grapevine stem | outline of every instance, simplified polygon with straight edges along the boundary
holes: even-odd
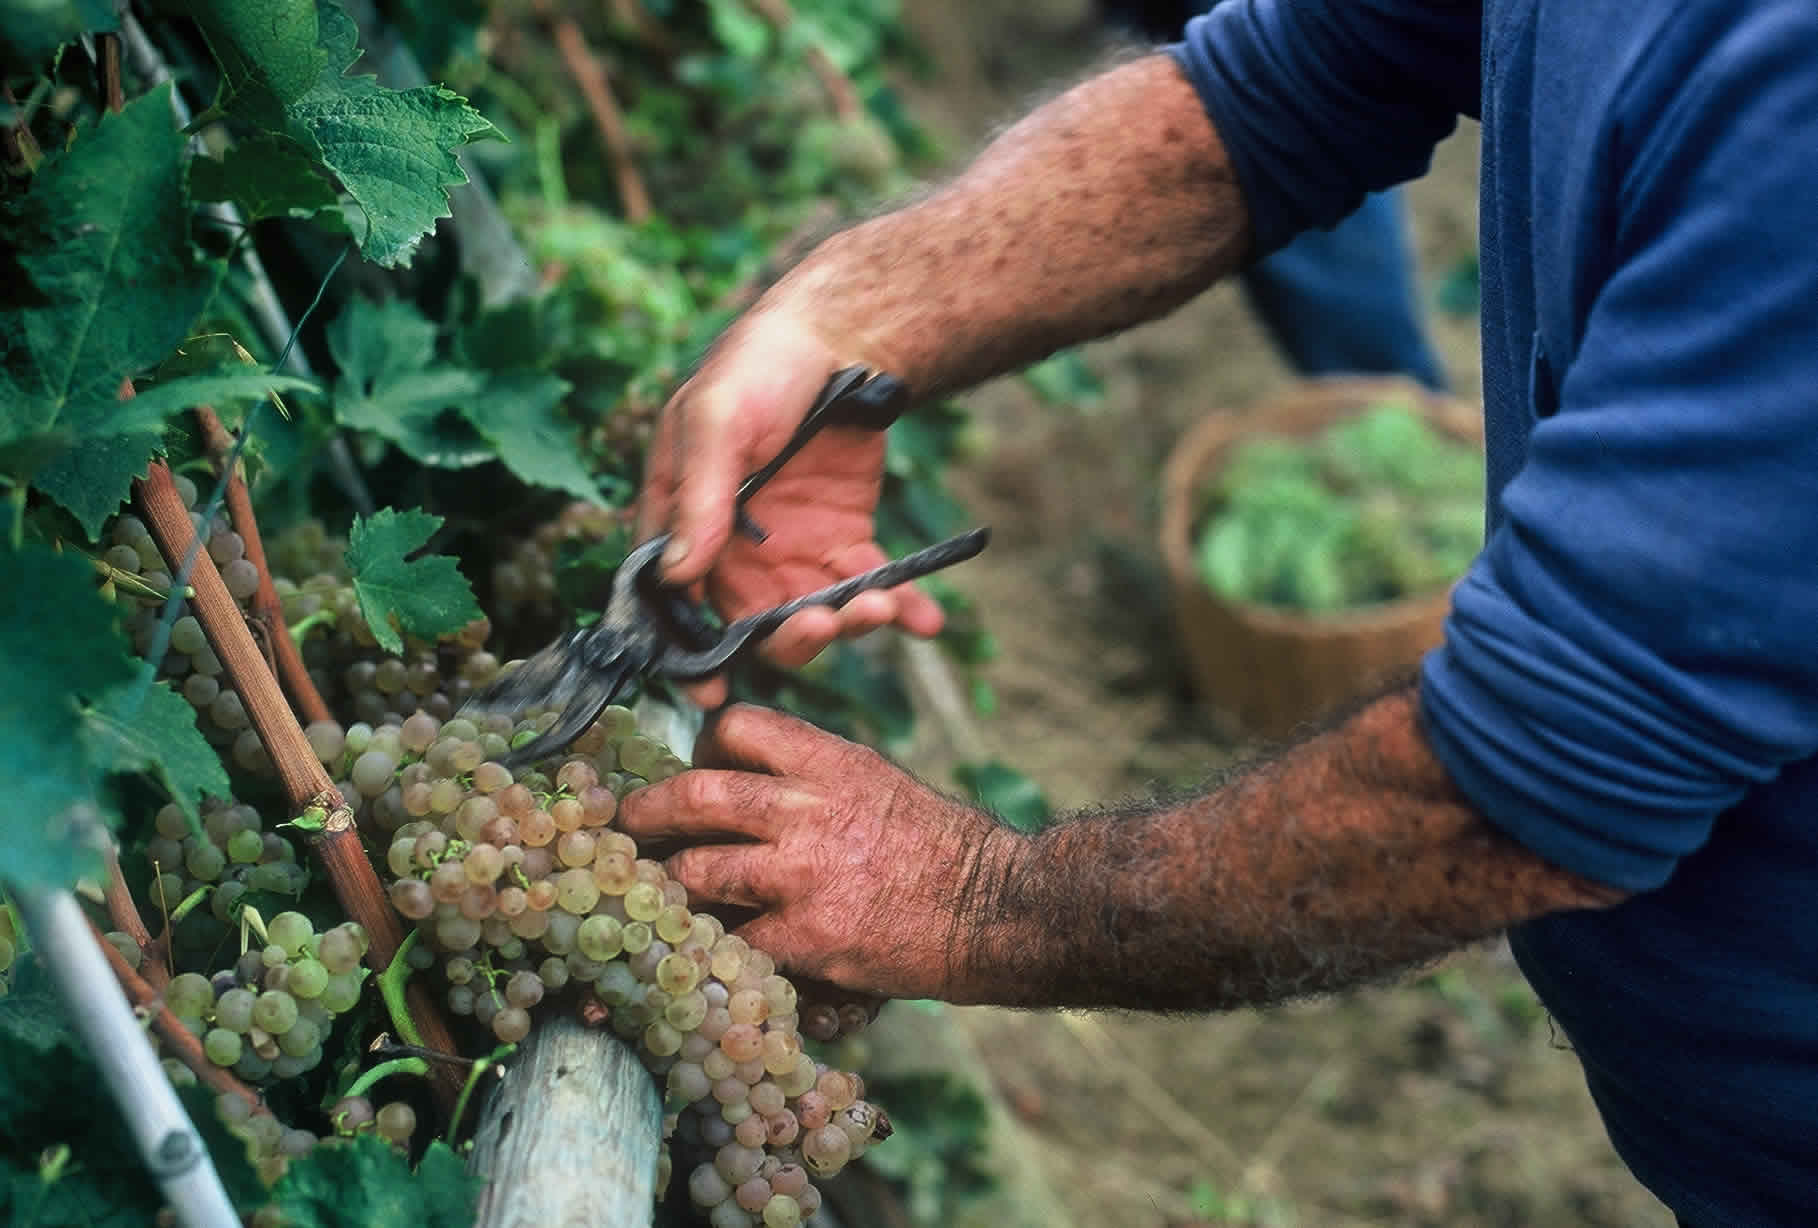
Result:
[[[193,610],[276,770],[280,783],[296,812],[317,806],[330,817],[308,840],[346,913],[366,930],[370,943],[366,962],[377,971],[389,964],[402,938],[402,928],[360,840],[353,815],[312,750],[211,557],[197,548],[193,524],[165,464],[153,461],[146,477],[135,482],[135,493],[145,522],[167,560],[196,556],[190,581],[195,591]],[[420,985],[411,987],[411,1012],[426,1034],[426,1046],[456,1052],[455,1041],[428,993]],[[456,1078],[432,1078],[432,1085],[448,1104],[459,1092]]]
[[[104,940],[91,939],[92,928],[73,895],[60,889],[26,888],[18,895],[35,945],[55,981],[73,1027],[81,1034],[167,1203],[175,1209],[179,1221],[194,1228],[239,1228],[240,1221],[195,1127],[191,1123],[115,978],[110,976],[101,947],[120,958]]]
[[[174,1057],[196,1074],[197,1078],[218,1093],[235,1095],[256,1109],[263,1105],[259,1095],[225,1069],[209,1061],[204,1053],[201,1042],[162,1002],[162,994],[130,967],[116,949],[91,925],[91,931],[103,957],[130,1001],[149,1015],[153,1026]]]
[[[504,1059],[516,1051],[516,1044],[505,1044],[488,1056],[474,1060],[468,1072],[465,1083],[451,1113],[450,1121],[445,1136],[451,1139],[455,1137],[466,1106],[481,1077],[495,1068]]]
[[[283,633],[285,626],[283,612],[275,590],[251,500],[240,467],[236,464],[228,480],[226,499],[232,524],[245,543],[245,556],[257,567],[259,582],[252,599],[253,615],[266,625],[283,685],[304,724],[334,719],[316,687],[291,636]],[[228,463],[236,443],[212,408],[199,405],[194,411],[207,450],[219,473]]]
[[[613,96],[608,70],[588,45],[579,23],[571,14],[555,13],[549,0],[538,0],[537,10],[552,23],[553,34],[565,67],[581,90],[591,112],[614,175],[626,220],[636,225],[648,220],[654,214],[650,196],[634,161],[621,110]]]
[[[380,1063],[361,1073],[342,1094],[342,1099],[364,1095],[382,1079],[395,1075],[426,1075],[430,1065],[423,1058],[411,1056],[393,1059]],[[457,1112],[460,1102],[458,1098],[455,1105]]]
[[[117,848],[110,845],[106,853],[107,874],[104,889],[104,900],[109,917],[116,929],[125,934],[138,946],[142,956],[141,967],[146,968],[145,979],[160,993],[170,977],[164,963],[165,953],[163,941],[152,937],[124,881],[119,862]]]
[[[406,992],[411,972],[407,957],[420,938],[420,931],[412,930],[399,946],[396,953],[378,977],[379,990],[394,1028],[408,1043],[421,1047],[423,1043],[406,997]]]

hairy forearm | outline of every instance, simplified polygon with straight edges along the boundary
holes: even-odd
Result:
[[[994,141],[955,181],[925,199],[833,236],[779,283],[757,308],[781,307],[818,322],[870,360],[906,379],[920,397],[938,396],[1020,367],[1053,351],[1163,315],[1237,266],[1248,244],[1248,224],[1229,160],[1194,90],[1169,57],[1156,54],[1094,77],[1038,109]]]
[[[1066,822],[979,873],[973,915],[983,921],[970,970],[987,1000],[1009,1003],[1094,1005],[1149,1009],[1214,1009],[1266,1003],[1344,988],[1413,966],[1536,915],[1618,903],[1622,893],[1557,869],[1491,827],[1455,791],[1418,729],[1416,693],[1410,688],[1377,701],[1350,720],[1194,801],[1145,813],[1101,813]]]

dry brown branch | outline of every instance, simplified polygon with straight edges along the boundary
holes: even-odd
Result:
[[[305,737],[211,557],[198,547],[191,518],[163,462],[153,462],[146,477],[134,483],[141,515],[176,576],[186,560],[195,557],[188,581],[195,595],[191,606],[274,766],[294,815],[315,808],[327,817],[324,826],[311,834],[310,842],[345,912],[366,929],[370,942],[366,963],[381,972],[390,962],[402,940],[402,927],[364,850],[352,815]],[[427,1046],[452,1053],[458,1051],[442,1014],[421,982],[410,984],[409,1005]],[[459,1093],[461,1080],[447,1066],[433,1066],[430,1081],[447,1108]]]
[[[105,107],[111,113],[118,113],[123,110],[125,100],[121,66],[121,37],[115,33],[104,33],[96,37]]]
[[[247,558],[258,568],[259,586],[251,601],[253,617],[263,624],[282,685],[303,724],[334,719],[315,685],[290,634],[275,590],[250,497],[242,474],[237,468],[228,483],[226,502],[234,528],[244,541]],[[207,449],[219,474],[236,442],[213,409],[205,406],[194,410]]]
[[[629,222],[642,223],[653,215],[652,203],[642,177],[636,167],[622,113],[611,91],[611,82],[605,65],[590,48],[577,20],[571,15],[555,12],[548,0],[539,0],[538,11],[551,23],[553,35],[565,67],[583,93],[613,171],[625,217]]]
[[[203,1050],[201,1039],[188,1029],[162,1002],[162,991],[155,988],[128,964],[122,955],[90,921],[94,936],[123,990],[136,1008],[146,1013],[168,1050],[204,1083],[217,1092],[236,1095],[258,1110],[264,1107],[259,1095],[230,1072],[208,1060]]]

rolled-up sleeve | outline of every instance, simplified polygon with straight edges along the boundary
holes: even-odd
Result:
[[[1495,823],[1554,863],[1620,888],[1651,889],[1708,839],[1717,817],[1788,764],[1818,754],[1818,187],[1818,18],[1808,4],[1757,5],[1719,31],[1691,77],[1644,92],[1650,103],[1622,117],[1612,161],[1622,179],[1608,274],[1588,304],[1577,350],[1563,366],[1557,412],[1536,424],[1526,462],[1503,492],[1497,529],[1457,594],[1444,644],[1425,661],[1422,694],[1428,736],[1459,787]]]
[[[1250,215],[1258,256],[1284,245],[1302,230],[1332,226],[1354,211],[1366,194],[1424,173],[1435,145],[1452,131],[1460,114],[1476,114],[1480,87],[1481,5],[1434,0],[1226,0],[1188,24],[1183,41],[1169,49],[1195,87],[1232,158]]]

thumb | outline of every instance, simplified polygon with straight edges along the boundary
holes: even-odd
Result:
[[[670,529],[672,537],[660,561],[665,581],[678,586],[702,580],[728,541],[731,532],[737,487],[748,465],[743,431],[727,397],[705,394],[692,399],[680,421],[666,466],[675,479]]]

